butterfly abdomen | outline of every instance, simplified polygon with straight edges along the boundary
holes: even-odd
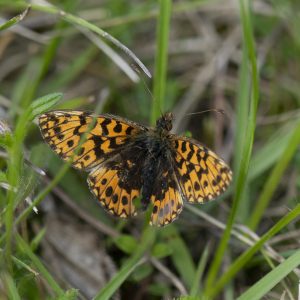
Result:
[[[158,135],[154,134],[149,136],[145,140],[145,146],[147,150],[145,157],[141,176],[143,185],[142,188],[142,205],[144,210],[146,209],[151,201],[151,197],[157,188],[156,183],[161,181],[163,172],[164,173],[169,165],[169,149],[167,140],[162,140]]]

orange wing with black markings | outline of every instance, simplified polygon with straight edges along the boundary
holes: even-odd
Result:
[[[174,175],[173,171],[167,171],[162,175],[160,180],[158,180],[157,185],[150,199],[153,205],[153,210],[151,216],[150,224],[161,227],[169,224],[177,218],[181,212],[183,208],[183,196],[177,181]]]
[[[82,169],[90,169],[103,162],[117,152],[130,141],[130,137],[143,131],[144,127],[130,121],[107,114],[103,115],[95,116],[89,113],[81,111],[52,111],[41,115],[39,118],[39,125],[43,136],[45,140],[50,146],[62,159],[67,160],[72,159],[72,163],[75,168]],[[78,146],[83,135],[90,129],[84,140],[79,150],[74,151]],[[94,122],[92,128],[88,127]]]
[[[187,201],[193,203],[202,203],[215,198],[225,191],[232,179],[232,173],[229,167],[213,152],[193,139],[182,137],[175,137],[173,140],[173,146],[176,151],[174,159],[175,163],[175,172],[181,189]]]
[[[113,160],[110,160],[96,167],[88,176],[88,184],[92,193],[96,196],[102,206],[110,213],[118,217],[125,218],[136,215],[137,211],[133,201],[139,197],[142,186],[141,176],[139,176],[141,163],[133,160],[131,152],[125,149],[122,156],[120,155],[116,155]]]

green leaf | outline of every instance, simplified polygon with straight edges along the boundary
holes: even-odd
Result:
[[[152,265],[148,264],[144,264],[137,267],[132,274],[132,278],[137,282],[139,282],[150,275],[152,273],[153,269]]]
[[[30,113],[30,117],[29,117],[31,120],[35,118],[37,116],[48,110],[56,104],[61,98],[63,94],[61,93],[52,93],[50,94],[49,94],[39,98],[32,103],[30,107],[31,112]]]
[[[151,293],[152,295],[159,296],[164,296],[169,294],[170,293],[170,289],[167,285],[166,283],[158,282],[159,283],[154,283],[149,286],[148,289],[148,293]]]
[[[167,244],[165,243],[157,243],[153,248],[152,252],[152,256],[156,257],[157,258],[162,258],[171,255],[173,252],[172,248]]]
[[[285,277],[294,269],[300,265],[300,250],[299,250],[291,256],[266,275],[256,283],[238,298],[238,300],[251,300],[262,299],[264,295],[268,292]]]
[[[164,229],[163,235],[167,240],[168,245],[172,250],[171,258],[174,265],[181,277],[184,282],[189,289],[191,288],[196,274],[196,269],[190,252],[184,240],[180,236],[177,231],[175,226],[171,224]]]
[[[127,235],[123,234],[114,239],[114,242],[116,246],[124,252],[128,254],[133,254],[138,245],[136,239],[131,236],[132,235]]]

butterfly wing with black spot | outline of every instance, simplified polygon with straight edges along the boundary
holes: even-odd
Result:
[[[142,187],[142,179],[141,174],[144,156],[142,151],[136,153],[134,145],[125,149],[111,159],[101,164],[92,170],[88,177],[88,184],[92,193],[96,196],[100,203],[109,213],[122,218],[126,218],[137,214],[137,209],[134,202],[140,195]]]
[[[151,216],[150,224],[161,227],[169,224],[177,218],[181,212],[183,207],[183,196],[180,189],[177,181],[172,171],[164,173],[161,179],[157,180],[156,184],[154,187],[153,192],[150,199],[153,206],[153,210]]]
[[[146,128],[134,122],[111,115],[107,114],[96,116],[90,113],[79,111],[53,111],[42,114],[39,118],[39,125],[43,136],[45,140],[50,146],[62,159],[67,160],[72,157],[72,165],[79,169],[90,169],[110,158],[117,153],[131,141],[131,137],[147,129]],[[74,155],[75,150],[78,146],[84,133],[88,131],[89,127],[92,122],[94,123],[84,142]]]
[[[156,150],[148,155],[145,159],[143,179],[142,202],[145,210],[148,204],[152,202],[153,208],[150,221],[150,224],[161,227],[171,223],[176,219],[182,210],[183,206],[183,197],[178,182],[172,169],[171,158],[169,151],[160,144]]]
[[[174,157],[174,169],[181,189],[187,201],[193,203],[202,203],[215,198],[225,191],[231,182],[232,177],[232,173],[230,169],[223,160],[219,158],[216,154],[196,141],[190,138],[173,136],[172,143],[174,150],[175,148]]]

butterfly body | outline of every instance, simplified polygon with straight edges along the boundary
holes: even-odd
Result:
[[[176,219],[183,207],[183,200],[193,203],[203,203],[216,197],[226,189],[231,180],[231,172],[228,166],[210,150],[192,139],[175,135],[171,133],[173,117],[172,113],[166,113],[158,119],[154,128],[143,126],[134,122],[112,115],[107,114],[96,116],[85,112],[75,111],[52,111],[40,116],[39,123],[44,139],[57,154],[65,160],[71,159],[74,167],[89,171],[88,184],[91,191],[107,211],[116,216],[124,218],[136,215],[140,209],[145,211],[151,202],[153,206],[151,218],[151,224],[159,226],[167,225]],[[84,133],[88,134],[80,147],[79,151],[75,151]],[[142,208],[136,208],[136,201],[139,197]],[[88,125],[95,121],[88,133]]]

